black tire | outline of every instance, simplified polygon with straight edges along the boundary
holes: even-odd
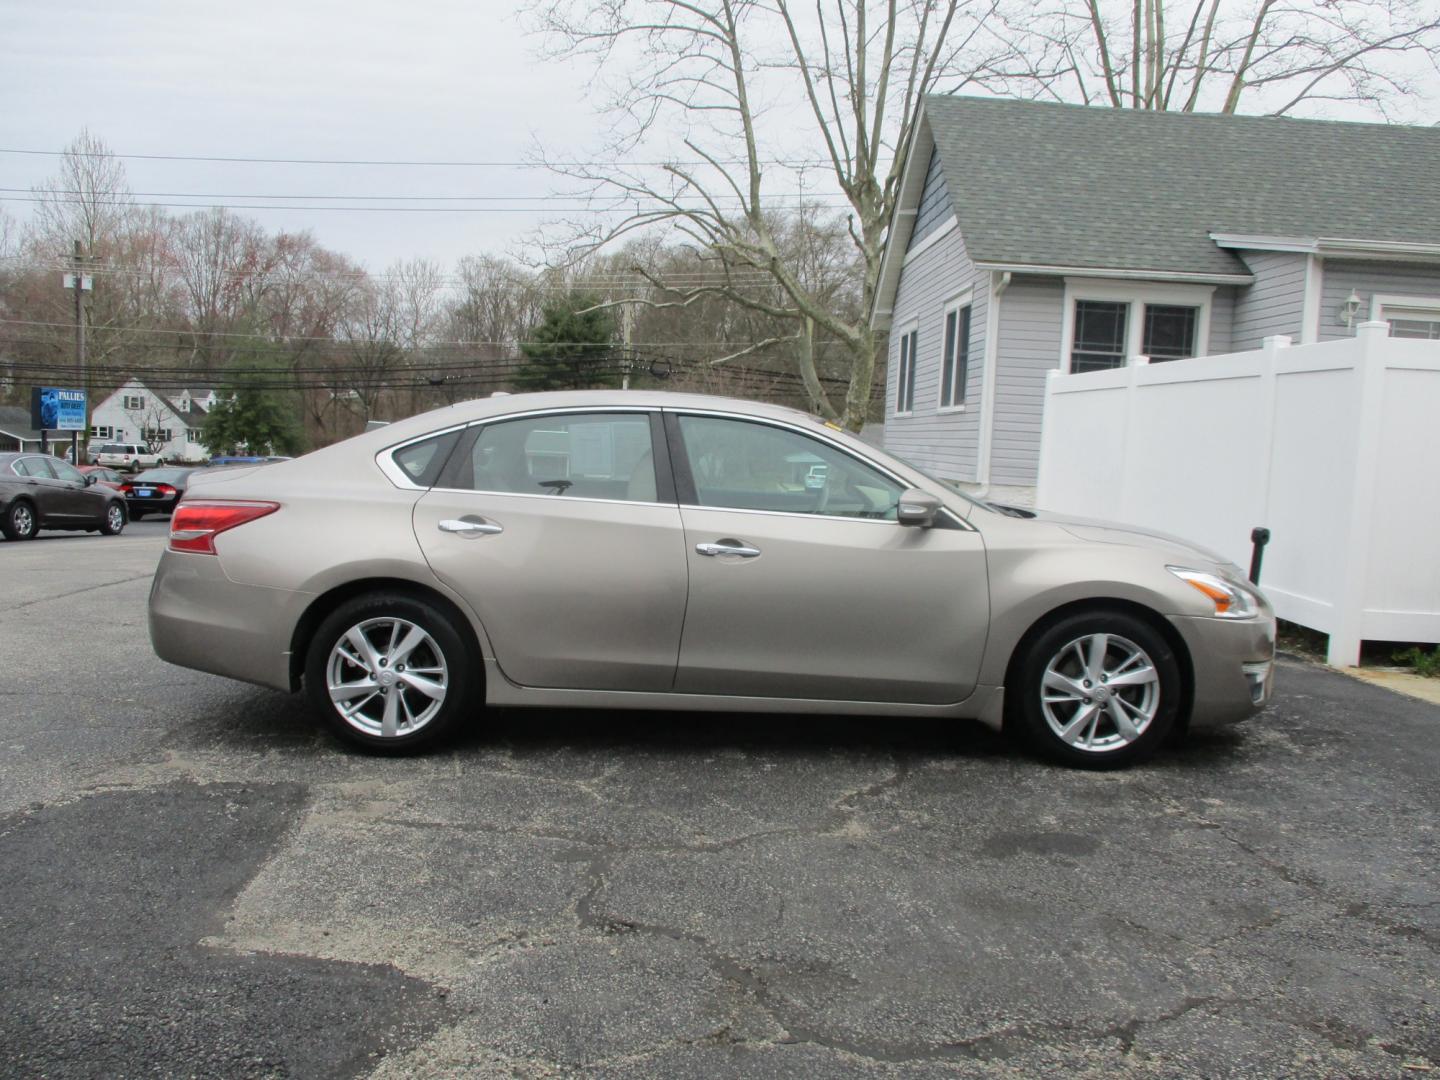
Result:
[[[307,649],[304,676],[305,692],[331,729],[343,739],[368,751],[392,754],[413,753],[440,741],[474,713],[478,699],[478,662],[466,628],[456,626],[449,615],[423,599],[401,593],[380,592],[358,596],[342,604],[320,624]],[[390,686],[362,697],[363,691],[349,700],[358,701],[354,720],[345,718],[329,693],[332,656],[351,629],[360,629],[380,652],[384,648],[390,620],[399,620],[421,630],[428,639],[408,655],[423,680],[444,685],[444,694],[433,714],[424,713],[435,700],[404,681],[403,665],[387,666],[383,655],[376,670],[336,658],[336,672],[339,682],[383,682],[389,670]],[[387,702],[396,710],[396,733],[388,736],[382,731]],[[406,731],[405,713],[418,711],[414,730]],[[358,656],[360,652],[351,646],[349,653]]]
[[[137,474],[140,470],[140,465],[138,459],[130,461],[127,467],[128,471],[132,474]]]
[[[0,530],[9,541],[20,541],[33,539],[39,527],[38,515],[33,505],[26,499],[16,499],[9,506],[0,521]]]
[[[1153,755],[1175,728],[1181,712],[1183,685],[1178,661],[1166,639],[1143,619],[1121,611],[1098,609],[1065,616],[1033,638],[1016,661],[1007,690],[1007,728],[1038,752],[1070,765],[1096,769],[1116,768],[1133,764]],[[1093,650],[1103,647],[1098,678],[1093,678]],[[1144,680],[1115,690],[1109,685],[1110,679]],[[1065,682],[1046,691],[1047,670]]]
[[[127,520],[124,505],[117,501],[112,501],[106,506],[105,519],[98,531],[104,535],[119,535],[123,530]]]

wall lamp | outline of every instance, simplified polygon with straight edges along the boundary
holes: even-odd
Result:
[[[1352,288],[1352,291],[1343,303],[1340,312],[1340,318],[1348,328],[1353,328],[1355,322],[1363,305],[1363,301]]]

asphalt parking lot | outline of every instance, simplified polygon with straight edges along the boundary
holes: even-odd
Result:
[[[497,714],[440,753],[395,761],[353,753],[319,729],[300,699],[167,666],[149,651],[143,606],[167,522],[133,524],[119,539],[46,533],[29,544],[0,544],[0,710],[0,1072],[7,1076],[741,1077],[792,1076],[1415,1076],[1440,1067],[1440,869],[1436,837],[1440,709],[1300,663],[1283,663],[1276,706],[1237,732],[1200,737],[1141,768],[1109,775],[1070,771],[1027,759],[981,728],[834,719],[537,712]]]

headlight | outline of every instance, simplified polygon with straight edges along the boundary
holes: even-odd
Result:
[[[1253,592],[1214,574],[1176,566],[1166,566],[1169,571],[1206,596],[1214,605],[1214,616],[1222,618],[1239,619],[1255,617],[1259,611],[1257,599]]]

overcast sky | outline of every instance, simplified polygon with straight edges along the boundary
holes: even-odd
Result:
[[[0,0],[0,150],[59,150],[86,126],[118,153],[257,157],[518,162],[530,159],[537,140],[552,151],[589,149],[594,121],[586,99],[585,71],[540,63],[510,0],[433,0],[404,4],[357,0],[256,0],[224,5],[192,0],[75,0],[66,4]],[[549,174],[534,169],[385,167],[124,160],[132,190],[138,193],[202,193],[232,204],[254,204],[254,195],[540,195],[554,190]],[[426,255],[447,264],[466,253],[500,252],[520,242],[538,221],[529,213],[377,213],[314,209],[299,210],[242,210],[271,229],[311,230],[321,243],[378,269],[396,258]],[[27,189],[54,171],[54,157],[0,153],[0,188]],[[0,205],[22,220],[29,213],[24,191],[0,191]]]

